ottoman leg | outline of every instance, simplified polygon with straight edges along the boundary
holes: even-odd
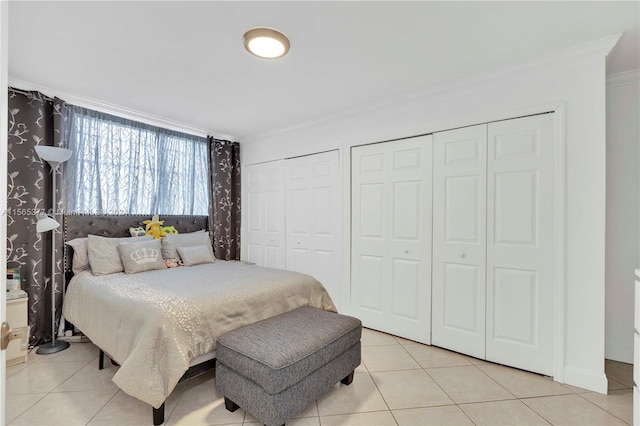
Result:
[[[354,371],[352,371],[348,376],[344,377],[341,381],[341,383],[345,385],[349,385],[352,383],[354,376]]]
[[[228,411],[233,412],[235,412],[239,407],[238,405],[226,397],[224,398],[225,402],[225,407]]]

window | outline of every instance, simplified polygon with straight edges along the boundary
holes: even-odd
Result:
[[[74,106],[70,118],[69,147],[74,153],[66,165],[65,179],[66,185],[66,211],[78,213],[107,214],[150,214],[207,215],[209,208],[209,173],[207,139],[161,128]]]

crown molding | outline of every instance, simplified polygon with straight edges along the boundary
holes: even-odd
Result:
[[[9,86],[24,90],[37,91],[49,96],[62,99],[69,104],[78,106],[129,119],[151,125],[203,137],[212,136],[218,139],[229,140],[235,140],[234,136],[192,126],[162,117],[90,98],[77,95],[71,93],[13,78],[9,78]]]
[[[378,101],[368,102],[366,106],[347,109],[278,129],[244,136],[243,141],[247,143],[291,132],[297,130],[317,126],[334,121],[345,120],[371,112],[392,108],[401,108],[415,102],[427,99],[431,102],[495,85],[502,84],[506,81],[520,78],[527,73],[575,63],[593,57],[605,57],[616,45],[622,34],[617,34],[587,43],[521,62],[496,70],[485,72],[438,84],[419,91],[414,91]]]
[[[636,70],[631,70],[614,74],[607,76],[607,88],[615,87],[624,86],[632,84],[636,84],[640,82],[640,69],[634,69]]]

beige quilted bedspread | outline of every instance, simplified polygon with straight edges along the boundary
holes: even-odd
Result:
[[[337,310],[325,288],[313,277],[299,273],[266,268],[235,262],[217,261],[211,264],[152,271],[131,275],[121,273],[99,276],[84,272],[74,277],[69,284],[63,308],[63,316],[121,365],[112,380],[126,393],[158,408],[173,390],[193,359],[214,350],[218,337],[231,330],[307,305],[333,311]]]

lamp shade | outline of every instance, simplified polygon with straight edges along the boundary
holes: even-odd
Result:
[[[36,231],[39,233],[47,232],[56,229],[61,225],[57,221],[50,216],[43,213],[37,215]]]
[[[50,163],[53,166],[66,161],[71,157],[72,151],[68,149],[59,147],[49,146],[44,146],[38,145],[34,147],[34,148],[39,157],[44,160]]]

